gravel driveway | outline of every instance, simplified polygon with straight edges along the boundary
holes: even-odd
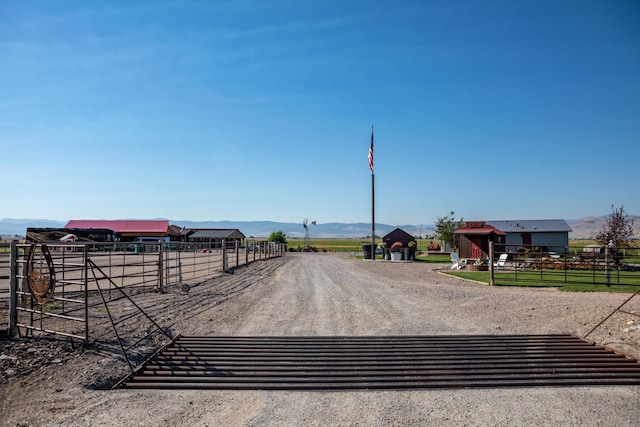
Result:
[[[204,285],[193,287],[189,294],[145,295],[156,299],[156,313],[162,313],[162,322],[183,335],[397,335],[532,334],[565,333],[583,335],[629,296],[611,293],[570,293],[546,289],[491,287],[438,274],[429,264],[356,260],[348,255],[325,253],[295,253],[279,259],[257,262],[236,271],[234,275],[212,279]],[[414,391],[307,392],[237,391],[100,390],[98,386],[127,373],[119,354],[95,348],[83,352],[59,350],[67,344],[48,344],[40,366],[35,365],[26,375],[12,377],[0,385],[0,424],[11,426],[35,425],[193,426],[245,425],[249,426],[354,425],[371,426],[412,425],[640,425],[640,386],[476,389],[446,389]],[[640,356],[640,330],[629,327],[634,320],[616,315],[588,338],[633,355]],[[19,346],[27,353],[38,354],[40,344],[28,340],[20,343],[4,343],[0,349],[7,361]],[[103,331],[105,339],[110,339],[108,330]],[[55,360],[47,356],[55,351]]]

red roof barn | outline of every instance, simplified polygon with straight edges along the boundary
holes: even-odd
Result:
[[[487,259],[489,256],[489,242],[500,243],[504,243],[506,233],[496,228],[481,221],[467,222],[464,227],[458,228],[454,234],[458,236],[459,242],[459,254],[460,258],[466,258]]]

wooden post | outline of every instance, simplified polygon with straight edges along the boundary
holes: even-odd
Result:
[[[493,241],[489,241],[489,264],[490,280],[489,282],[490,286],[494,286],[494,245]]]
[[[222,239],[221,249],[222,251],[222,269],[223,271],[227,271],[228,267],[227,262],[226,241],[225,239],[224,239]]]

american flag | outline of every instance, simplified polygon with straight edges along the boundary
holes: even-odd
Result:
[[[368,157],[369,167],[372,173],[373,173],[374,169],[374,147],[373,142],[374,144],[374,140],[373,127],[372,129],[371,142],[368,154]]]

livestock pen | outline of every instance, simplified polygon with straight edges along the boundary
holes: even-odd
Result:
[[[109,314],[105,304],[110,300],[129,299],[133,295],[150,292],[188,292],[190,287],[254,262],[285,255],[285,247],[279,244],[256,240],[245,246],[240,246],[237,241],[223,243],[220,247],[212,248],[209,244],[175,243],[168,245],[153,243],[140,244],[135,248],[116,243],[102,246],[97,252],[87,244],[21,244],[16,241],[3,245],[0,251],[0,334],[11,336],[29,336],[35,333],[53,334],[80,340],[84,343],[90,339],[92,319]]]

